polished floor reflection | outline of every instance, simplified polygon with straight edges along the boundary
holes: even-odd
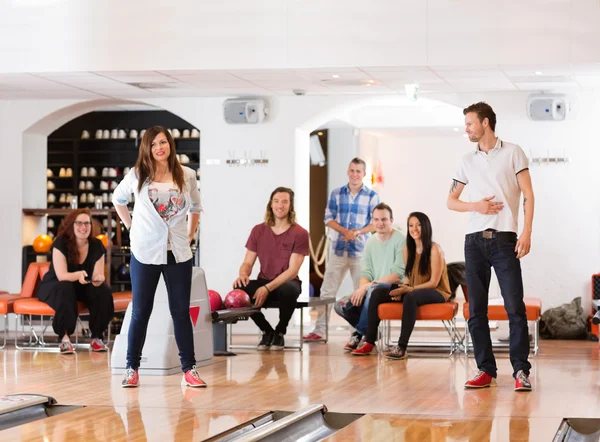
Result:
[[[551,441],[563,417],[600,417],[600,370],[597,343],[544,341],[538,356],[532,360],[533,393],[514,393],[509,359],[505,353],[498,353],[499,376],[497,388],[469,391],[463,389],[463,383],[476,369],[473,359],[462,355],[451,357],[419,357],[412,355],[406,361],[389,361],[377,356],[359,358],[343,353],[341,337],[328,344],[310,344],[303,352],[263,353],[248,351],[231,358],[216,358],[212,365],[199,369],[210,387],[204,390],[193,390],[180,387],[181,376],[158,377],[142,376],[140,389],[120,389],[120,376],[111,376],[109,367],[110,355],[80,351],[70,356],[48,353],[16,352],[11,346],[0,353],[3,375],[2,394],[21,393],[37,393],[55,397],[60,404],[86,405],[80,410],[0,432],[0,440],[15,441],[140,440],[175,441],[202,440],[268,411],[277,410],[297,411],[311,404],[322,403],[331,411],[368,414],[334,435],[330,440],[465,441]]]

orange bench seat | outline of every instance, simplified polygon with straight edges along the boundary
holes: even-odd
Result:
[[[438,304],[427,304],[418,308],[417,313],[417,320],[452,320],[458,312],[458,304],[452,301]],[[392,302],[388,303],[379,304],[378,313],[380,320],[401,320],[403,312],[403,303],[399,302]]]
[[[542,312],[542,302],[540,298],[526,297],[524,299],[526,309],[526,313],[528,321],[536,321],[540,319]],[[508,315],[503,305],[488,305],[488,318],[495,321],[508,320]],[[463,306],[463,314],[466,320],[470,318],[469,310],[469,303],[465,302]]]

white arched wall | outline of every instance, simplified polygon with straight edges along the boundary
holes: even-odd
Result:
[[[357,110],[387,102],[406,103],[403,97],[327,96],[286,97],[269,98],[272,113],[262,125],[227,125],[222,118],[223,97],[143,100],[143,102],[179,115],[201,130],[203,214],[201,224],[201,262],[206,272],[209,286],[223,293],[230,288],[244,254],[244,245],[251,227],[261,221],[269,193],[280,184],[296,189],[299,219],[306,226],[308,219],[308,141],[310,132],[340,115],[354,123]],[[440,96],[440,103],[448,102],[461,107],[484,98],[493,105],[499,117],[498,134],[504,139],[520,143],[528,154],[535,156],[567,154],[572,162],[563,166],[538,166],[531,169],[536,195],[536,208],[532,253],[522,262],[526,293],[544,298],[546,308],[570,301],[575,295],[590,300],[590,275],[597,272],[599,257],[597,250],[599,209],[596,196],[599,176],[594,169],[600,154],[593,144],[595,123],[598,119],[597,95],[579,96],[566,122],[532,122],[525,116],[526,93],[488,93]],[[4,167],[0,179],[0,189],[2,245],[0,249],[0,289],[16,293],[20,288],[24,182],[39,180],[39,187],[45,188],[45,176],[27,176],[23,171],[32,154],[23,149],[28,136],[38,136],[27,129],[42,132],[36,123],[53,113],[72,106],[89,106],[78,100],[54,100],[0,102],[0,161]],[[270,162],[266,167],[228,167],[224,161],[232,155],[243,156],[244,151],[259,156],[261,149]],[[561,239],[574,220],[581,221],[583,234]],[[206,165],[204,159],[219,159],[221,165]]]
[[[353,111],[368,106],[411,106],[404,97],[324,96],[289,97],[270,98],[270,117],[261,125],[228,125],[222,119],[222,97],[202,98],[147,99],[124,102],[146,104],[174,113],[200,129],[202,157],[201,172],[201,188],[204,211],[201,221],[201,262],[206,272],[209,286],[223,293],[227,291],[236,275],[245,251],[244,246],[251,227],[262,220],[267,199],[272,189],[280,185],[293,187],[297,195],[297,207],[300,223],[308,227],[309,187],[309,159],[308,140],[311,131],[335,118],[350,118]],[[16,191],[4,195],[5,216],[0,219],[0,229],[7,235],[0,256],[0,289],[18,292],[21,281],[21,250],[23,243],[23,220],[22,211],[24,204],[45,207],[45,164],[42,168],[39,163],[46,158],[44,138],[55,129],[71,119],[95,109],[122,103],[109,100],[80,101],[68,100],[50,100],[38,102],[26,101],[0,102],[0,159],[11,163],[6,173],[0,175],[0,186]],[[230,167],[225,164],[226,159],[245,155],[257,157],[262,154],[269,159],[269,165],[261,167]],[[306,265],[301,279],[307,281],[308,269]],[[205,160],[218,160],[220,164],[207,165]],[[29,163],[35,157],[36,161]]]
[[[329,122],[336,120],[340,120],[359,127],[366,125],[379,128],[386,127],[452,127],[462,123],[462,111],[459,107],[436,100],[428,99],[420,99],[414,102],[403,96],[393,96],[365,97],[343,103],[339,103],[310,117],[296,129],[296,147],[294,155],[295,169],[295,181],[294,186],[296,198],[296,207],[300,224],[309,226],[310,186],[309,142],[311,132],[322,127],[326,127]],[[303,267],[303,281],[308,281],[308,260]],[[371,171],[370,157],[367,152],[362,156],[367,162],[367,169]],[[355,155],[349,151],[348,161]]]

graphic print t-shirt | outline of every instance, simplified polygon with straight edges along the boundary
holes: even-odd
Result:
[[[186,201],[183,195],[179,191],[177,187],[174,183],[161,183],[153,182],[148,187],[148,191],[150,200],[161,217],[166,223],[174,217],[186,209]]]

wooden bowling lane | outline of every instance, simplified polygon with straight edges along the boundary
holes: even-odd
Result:
[[[64,442],[125,441],[129,442],[156,441],[165,442],[172,441],[183,442],[200,441],[216,435],[262,414],[257,412],[195,410],[188,408],[157,408],[151,407],[137,408],[92,406],[54,417],[12,428],[0,432],[0,441],[45,442]]]
[[[312,404],[325,404],[331,412],[366,414],[362,418],[339,433],[334,440],[400,440],[404,433],[420,434],[410,422],[418,419],[422,426],[435,428],[422,441],[460,440],[463,434],[482,435],[484,441],[523,440],[540,441],[551,440],[536,435],[553,435],[563,417],[599,417],[600,368],[597,343],[577,341],[543,341],[541,351],[532,361],[533,367],[531,375],[534,391],[530,393],[514,393],[510,362],[506,353],[497,353],[498,372],[498,388],[469,391],[463,390],[463,382],[476,371],[475,360],[459,355],[452,357],[419,357],[410,353],[406,361],[389,361],[377,356],[355,357],[343,352],[344,337],[328,344],[308,344],[303,351],[268,352],[244,351],[231,358],[219,357],[209,366],[198,369],[210,386],[206,389],[195,390],[180,387],[181,376],[142,376],[139,389],[120,389],[121,376],[111,376],[108,353],[99,354],[81,350],[74,355],[17,351],[10,347],[0,352],[1,394],[33,393],[51,396],[63,405],[82,405],[87,408],[0,433],[0,440],[44,440],[41,430],[54,421],[52,432],[58,434],[45,440],[77,440],[79,427],[88,428],[97,440],[175,440],[179,422],[200,422],[192,431],[193,440],[200,440],[266,412],[275,410],[298,411]],[[125,436],[105,438],[102,432],[117,431],[124,424]],[[65,424],[73,437],[61,439],[61,429]],[[444,427],[450,427],[445,439],[435,435]],[[528,422],[528,439],[515,439],[515,433],[525,434]],[[72,416],[82,416],[82,425],[77,423]],[[96,424],[101,415],[107,425]]]
[[[365,442],[369,441],[404,442],[448,442],[457,441],[480,442],[525,442],[552,441],[562,419],[558,418],[485,417],[471,418],[437,417],[433,419],[427,416],[416,416],[378,415],[368,414],[326,439],[327,442]]]

